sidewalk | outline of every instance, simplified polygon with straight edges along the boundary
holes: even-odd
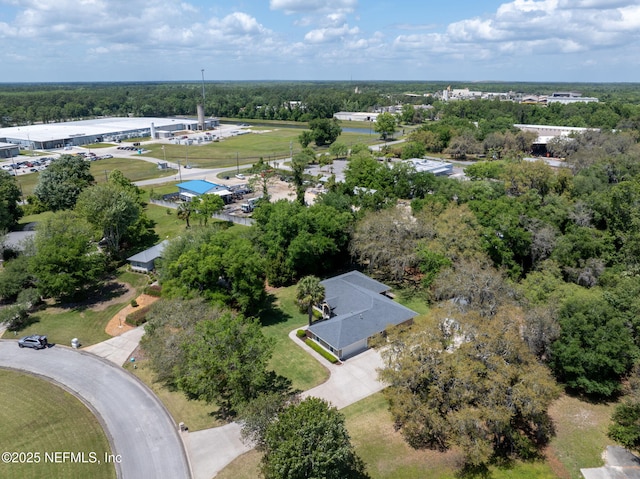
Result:
[[[143,325],[105,341],[83,348],[83,351],[87,351],[104,358],[114,363],[119,366],[122,366],[137,347],[144,333],[144,325]]]

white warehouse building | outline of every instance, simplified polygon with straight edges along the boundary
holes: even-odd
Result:
[[[58,123],[52,123],[4,128],[0,129],[0,142],[8,143],[31,149],[54,149],[69,146],[79,146],[106,141],[114,141],[137,137],[153,136],[157,137],[170,135],[171,132],[190,130],[194,131],[198,130],[198,121],[194,119],[179,118],[123,117],[104,118]],[[219,119],[210,119],[205,121],[205,128],[212,128],[219,125]]]

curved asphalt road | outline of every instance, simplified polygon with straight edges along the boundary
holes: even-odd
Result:
[[[99,415],[112,448],[112,455],[121,454],[121,463],[116,465],[117,476],[124,479],[153,478],[179,479],[192,477],[190,471],[183,445],[175,424],[163,406],[151,391],[134,377],[125,371],[94,355],[56,345],[44,350],[20,349],[13,340],[0,340],[0,368],[8,368],[36,374],[57,382],[92,407],[93,411]]]

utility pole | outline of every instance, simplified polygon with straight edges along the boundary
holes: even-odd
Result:
[[[239,163],[238,152],[236,152],[236,160],[237,170],[237,174],[239,174]]]

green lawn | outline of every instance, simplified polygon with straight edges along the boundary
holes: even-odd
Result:
[[[127,179],[133,182],[147,179],[163,177],[168,177],[176,174],[176,170],[169,169],[167,170],[159,170],[156,164],[141,159],[133,158],[113,158],[90,162],[90,171],[98,183],[104,182],[108,176],[108,173],[116,169],[121,171]]]
[[[454,451],[443,453],[427,450],[414,450],[405,443],[400,433],[394,430],[393,422],[385,399],[382,393],[377,393],[340,411],[345,415],[347,429],[357,453],[363,460],[372,479],[421,479],[425,478],[442,479],[460,479],[459,464],[462,455]],[[557,477],[549,466],[543,462],[517,462],[507,467],[492,467],[489,474],[481,479],[552,479]],[[242,455],[230,464],[215,477],[222,479],[240,478],[247,479],[258,477],[261,454],[255,450]]]
[[[272,292],[275,297],[274,308],[264,312],[261,318],[264,334],[274,342],[275,348],[270,364],[274,371],[292,380],[294,389],[306,390],[322,383],[328,379],[329,375],[328,370],[312,357],[289,339],[288,334],[291,330],[306,325],[308,321],[307,315],[299,312],[295,303],[296,286],[291,286],[284,288],[278,288]]]
[[[148,365],[148,361],[145,359],[135,361],[136,368],[134,369],[131,363],[126,363],[125,368],[134,374],[146,384],[156,395],[165,406],[174,419],[176,423],[184,422],[191,432],[195,431],[220,426],[224,424],[216,418],[215,413],[218,408],[214,405],[207,404],[203,401],[189,400],[182,391],[171,390],[165,386],[155,381],[155,375]]]
[[[574,397],[564,395],[549,408],[556,428],[556,436],[551,443],[551,451],[568,472],[568,477],[575,479],[583,479],[579,468],[587,468],[603,466],[602,455],[607,445],[614,444],[607,436],[607,431],[615,403],[605,404],[599,404],[587,402]]]
[[[14,335],[6,331],[3,338],[19,337],[34,334],[43,334],[47,336],[50,343],[70,345],[71,339],[78,338],[82,346],[88,346],[110,338],[105,331],[106,324],[125,304],[111,306],[102,311],[96,312],[81,307],[75,308],[58,308],[50,307],[32,314],[32,318],[35,322]]]
[[[176,170],[159,170],[155,164],[141,159],[131,158],[112,158],[91,162],[90,165],[90,171],[97,183],[105,182],[109,172],[118,169],[132,182],[148,179],[162,177],[170,177],[176,174]],[[15,177],[22,190],[24,197],[31,196],[39,180],[40,172],[16,176]]]
[[[112,463],[86,464],[69,462],[55,463],[45,461],[45,452],[51,453],[59,451],[83,452],[89,461],[89,453],[95,453],[98,459],[104,458],[105,453],[111,454],[111,448],[98,420],[84,404],[64,390],[46,381],[27,375],[0,369],[0,443],[2,451],[29,453],[39,453],[40,463],[22,464],[12,464],[0,463],[0,478],[12,479],[17,478],[25,479],[34,478],[86,478],[99,479],[116,477],[115,469]]]
[[[155,228],[154,228],[161,240],[174,238],[186,231],[186,222],[177,218],[177,210],[156,205],[148,204],[145,210],[147,217],[156,223]]]
[[[117,312],[128,304],[126,300],[118,301],[118,297],[125,293],[124,289],[110,285],[97,296],[91,296],[86,303],[66,305],[49,304],[32,314],[34,322],[16,334],[5,332],[3,338],[11,338],[20,337],[31,334],[45,334],[48,338],[48,342],[69,345],[72,338],[78,338],[82,346],[88,346],[111,338],[104,330],[109,321]],[[132,273],[123,268],[119,271],[116,281],[125,282],[140,292],[147,283],[147,276]],[[96,300],[110,301],[109,306],[98,304]]]
[[[219,142],[210,142],[199,145],[179,145],[167,144],[163,153],[161,144],[155,144],[145,145],[149,152],[144,154],[150,156],[163,159],[165,154],[167,161],[174,162],[180,161],[183,165],[188,161],[193,166],[204,168],[232,167],[236,165],[236,155],[240,164],[254,164],[261,156],[266,160],[273,156],[283,157],[289,155],[290,146],[292,142],[294,153],[301,149],[296,139],[301,130],[293,129],[278,129],[267,133],[242,135],[225,139]]]

